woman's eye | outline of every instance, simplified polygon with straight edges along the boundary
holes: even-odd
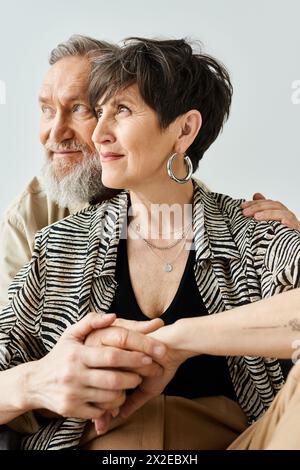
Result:
[[[95,112],[94,110],[97,119],[99,119],[102,115],[102,109],[95,109]]]
[[[120,104],[118,107],[118,112],[122,112],[120,113],[126,112],[130,112],[129,108],[127,106]]]

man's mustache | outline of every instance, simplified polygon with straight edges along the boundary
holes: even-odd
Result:
[[[49,152],[54,152],[73,151],[75,152],[80,151],[88,151],[88,146],[77,142],[76,141],[72,141],[67,143],[62,143],[48,142],[44,145],[45,149]]]

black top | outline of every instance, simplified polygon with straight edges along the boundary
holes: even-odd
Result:
[[[164,394],[169,395],[185,397],[190,399],[200,397],[221,395],[226,396],[234,400],[236,399],[229,373],[226,358],[218,356],[200,355],[188,359],[179,367],[175,376],[165,389]],[[179,287],[175,296],[169,307],[160,317],[164,322],[166,326],[183,317],[196,317],[209,314],[208,313],[200,295],[196,282],[193,268],[195,260],[195,251],[191,249],[187,262]],[[121,318],[144,321],[150,319],[143,314],[136,300],[131,283],[128,263],[127,250],[127,239],[120,239],[118,249],[116,275],[116,280],[118,284],[113,302],[109,310],[115,313]],[[202,377],[206,377],[205,383]]]

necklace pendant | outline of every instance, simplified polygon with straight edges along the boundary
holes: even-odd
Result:
[[[171,272],[173,270],[173,266],[169,263],[166,263],[164,267],[164,271],[167,272]]]

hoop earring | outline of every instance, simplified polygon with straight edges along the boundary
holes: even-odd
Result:
[[[168,159],[167,164],[167,170],[169,177],[175,181],[180,184],[184,184],[190,180],[192,176],[193,172],[193,166],[190,158],[186,154],[184,157],[184,161],[187,168],[187,175],[183,178],[177,178],[174,174],[172,166],[174,160],[177,156],[177,153],[175,153]]]

